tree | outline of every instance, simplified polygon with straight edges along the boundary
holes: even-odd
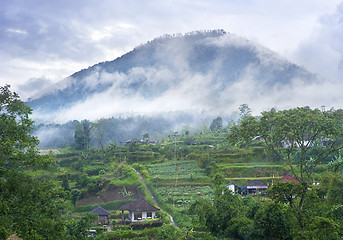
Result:
[[[298,196],[302,193],[302,187],[301,185],[296,183],[290,182],[281,183],[277,182],[270,188],[269,193],[273,199],[277,201],[278,202],[290,204],[288,205],[293,208],[296,200]]]
[[[51,159],[44,156],[40,156],[35,148],[39,142],[37,138],[29,135],[33,128],[33,121],[28,117],[32,112],[31,108],[27,106],[22,102],[17,94],[10,91],[10,85],[0,87],[0,161],[0,176],[4,176],[4,174],[10,170],[17,171],[21,171],[27,167],[32,167],[36,168],[46,166],[51,163]]]
[[[256,214],[254,223],[258,237],[259,235],[261,239],[292,239],[291,234],[292,222],[287,215],[287,207],[281,204],[274,202],[266,203],[265,206],[259,209]]]
[[[71,200],[74,205],[76,205],[77,200],[79,200],[79,199],[82,194],[82,193],[81,191],[77,189],[73,189],[71,192],[70,196],[71,198]]]
[[[239,108],[240,114],[240,116],[241,120],[242,120],[251,115],[251,110],[248,105],[249,104],[241,104]]]
[[[201,199],[195,201],[190,208],[190,213],[195,215],[194,221],[199,224],[205,229],[209,230],[214,236],[221,237],[227,237],[229,233],[227,229],[228,229],[230,220],[237,217],[240,212],[242,207],[241,202],[238,195],[234,195],[228,188],[220,186],[215,192],[214,201]]]
[[[93,125],[90,121],[86,120],[82,120],[80,124],[76,126],[75,131],[74,137],[75,139],[75,148],[78,149],[87,149],[90,147],[90,143],[92,136]]]
[[[26,239],[63,239],[64,229],[64,222],[60,215],[61,203],[58,197],[60,191],[54,184],[44,181],[38,181],[27,175],[25,170],[47,166],[52,162],[50,158],[39,155],[35,148],[38,144],[38,140],[30,134],[33,124],[29,117],[32,110],[22,102],[17,94],[10,91],[10,85],[0,87],[0,220],[1,224],[0,231],[0,239],[6,239],[10,234],[15,233],[20,237]]]
[[[223,121],[221,117],[219,117],[215,118],[211,123],[210,126],[210,130],[213,132],[219,130],[223,127]]]
[[[106,134],[108,131],[110,127],[110,121],[107,119],[101,119],[97,122],[93,124],[94,127],[95,137],[97,140],[101,148],[104,149],[104,146],[107,140]]]

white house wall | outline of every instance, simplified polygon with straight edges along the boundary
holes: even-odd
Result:
[[[136,212],[129,212],[129,217],[133,223],[134,222],[141,221],[139,220],[135,220],[134,217],[134,213]],[[142,220],[145,219],[147,219],[147,212],[142,212]],[[152,219],[155,219],[155,213],[153,210],[152,215]]]

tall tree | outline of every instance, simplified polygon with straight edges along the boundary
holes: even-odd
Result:
[[[25,170],[49,165],[52,160],[44,156],[39,155],[35,148],[39,141],[34,137],[30,135],[33,124],[28,115],[32,113],[31,109],[22,102],[17,94],[10,91],[9,85],[0,88],[0,223],[0,239],[6,239],[8,235],[15,233],[20,237],[27,239],[63,239],[64,224],[61,218],[59,211],[60,206],[56,187],[52,184],[42,181],[38,181],[27,175]]]
[[[82,120],[80,124],[76,126],[75,133],[74,138],[75,136],[75,147],[78,149],[87,149],[90,147],[90,143],[92,136],[93,124],[88,120]]]
[[[209,231],[215,236],[220,237],[227,237],[229,233],[227,230],[229,226],[229,222],[232,218],[236,218],[239,214],[242,209],[242,206],[239,195],[235,195],[225,186],[217,186],[216,188],[215,195],[213,201],[209,200],[201,199],[196,200],[190,207],[190,213],[195,215],[194,222],[200,224],[200,226]]]
[[[249,104],[241,104],[239,108],[240,113],[240,117],[241,119],[245,119],[247,117],[251,115],[251,110],[249,106],[247,105]]]
[[[212,121],[210,125],[210,129],[212,132],[218,130],[220,130],[223,126],[223,121],[221,117],[218,117],[216,118]]]
[[[107,140],[108,140],[106,134],[108,131],[110,127],[110,121],[107,119],[100,119],[95,123],[93,124],[94,128],[95,137],[101,148],[102,148],[103,150]]]
[[[7,170],[21,171],[28,166],[33,167],[39,167],[49,163],[49,159],[38,154],[35,148],[38,144],[38,139],[30,135],[33,127],[33,121],[28,117],[32,112],[32,110],[22,102],[17,94],[10,91],[10,85],[0,87],[0,164],[0,176],[2,177]]]

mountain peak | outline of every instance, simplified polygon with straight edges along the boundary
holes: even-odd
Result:
[[[137,47],[120,57],[112,61],[102,62],[73,74],[68,79],[68,84],[66,88],[28,102],[36,112],[36,117],[54,116],[54,120],[63,121],[75,119],[98,119],[102,117],[116,116],[129,113],[144,114],[159,112],[186,111],[205,112],[209,114],[222,113],[228,114],[243,102],[248,103],[261,96],[265,92],[276,91],[278,87],[291,85],[294,81],[310,82],[315,80],[315,76],[294,64],[290,63],[268,49],[223,30],[214,30],[198,31],[182,34],[163,35]]]

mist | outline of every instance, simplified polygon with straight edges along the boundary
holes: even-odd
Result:
[[[279,110],[297,107],[306,106],[313,108],[339,108],[339,103],[342,99],[339,89],[343,85],[334,81],[328,81],[290,62],[265,47],[232,34],[227,34],[221,31],[197,32],[186,35],[161,37],[142,45],[125,55],[111,62],[104,62],[74,74],[70,77],[61,82],[60,86],[65,86],[42,100],[34,110],[33,119],[38,123],[62,125],[74,120],[80,121],[86,119],[95,122],[101,119],[135,119],[144,117],[144,121],[163,122],[164,126],[155,131],[151,128],[131,127],[125,124],[125,128],[134,130],[118,134],[110,138],[117,141],[133,137],[138,137],[146,132],[155,132],[160,134],[165,131],[173,131],[188,125],[193,126],[199,125],[206,120],[208,122],[219,116],[225,119],[235,121],[234,116],[241,104],[248,104],[254,115],[259,115],[263,111],[267,111],[273,108]],[[36,132],[42,142],[50,142],[54,132],[54,127],[49,127]],[[66,142],[70,143],[73,139],[73,134],[69,134]],[[43,105],[47,110],[41,110]]]

